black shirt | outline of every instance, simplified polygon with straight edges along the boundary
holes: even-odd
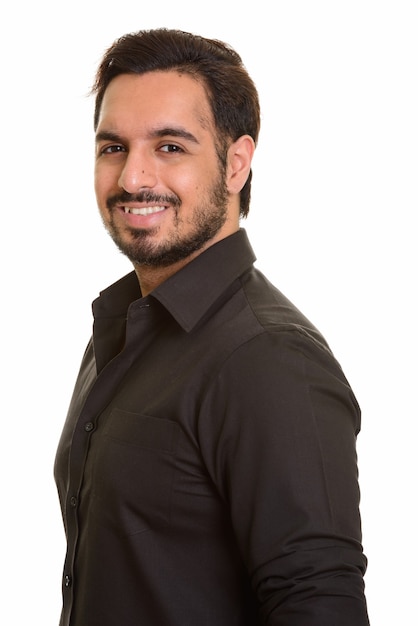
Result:
[[[362,583],[367,561],[362,553],[356,456],[356,437],[360,427],[360,411],[346,378],[319,331],[253,266],[255,258],[243,229],[205,251],[143,299],[134,271],[103,292],[93,304],[94,333],[85,353],[58,449],[55,472],[68,542],[64,573],[62,626],[246,626],[258,624],[289,626],[365,626],[368,622]]]

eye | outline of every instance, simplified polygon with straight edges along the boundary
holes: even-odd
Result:
[[[104,147],[99,150],[100,154],[111,154],[124,152],[127,150],[121,145],[116,144],[114,145],[109,145]]]
[[[161,146],[160,146],[159,150],[163,152],[170,153],[179,153],[183,152],[183,149],[178,146],[179,145],[173,144],[165,144]]]

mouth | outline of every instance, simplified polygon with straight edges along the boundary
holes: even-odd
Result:
[[[165,210],[167,208],[164,206],[148,206],[139,208],[135,207],[123,206],[122,208],[125,214],[130,214],[135,215],[146,216],[154,214],[159,213]]]

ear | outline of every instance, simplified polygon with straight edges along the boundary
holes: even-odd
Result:
[[[227,182],[227,189],[232,194],[239,194],[246,182],[250,172],[252,159],[255,149],[255,144],[253,139],[248,135],[243,135],[236,140],[228,149]]]

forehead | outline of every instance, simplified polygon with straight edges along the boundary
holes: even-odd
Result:
[[[124,122],[131,123],[135,121],[139,124],[154,124],[167,123],[168,121],[199,126],[204,130],[214,130],[213,118],[206,90],[202,81],[188,74],[175,71],[156,71],[140,75],[132,74],[123,74],[116,77],[110,82],[104,94],[98,122],[99,127],[103,124],[114,126]]]

